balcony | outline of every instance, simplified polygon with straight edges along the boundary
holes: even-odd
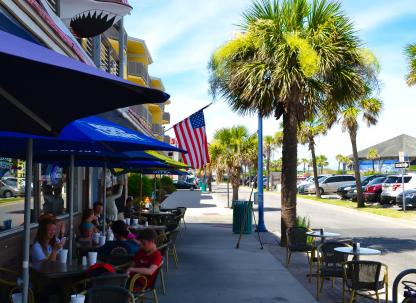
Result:
[[[170,138],[171,140],[170,136],[164,135],[163,138],[163,142],[167,144],[170,144]]]
[[[164,112],[162,118],[164,124],[170,124],[170,113],[166,112]]]
[[[141,117],[150,125],[152,124],[152,116],[150,112],[142,105],[134,105],[136,106],[131,106],[130,109],[132,110]]]
[[[148,73],[147,68],[143,63],[139,62],[130,62],[132,61],[128,62],[127,71],[128,69],[128,75],[139,77],[141,77],[149,87],[151,81],[150,77]]]
[[[152,127],[153,134],[159,136],[163,136],[164,131],[164,127],[161,125],[157,124],[153,124]]]

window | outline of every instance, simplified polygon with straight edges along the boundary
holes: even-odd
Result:
[[[353,181],[355,181],[355,178],[352,176],[343,176],[342,175],[341,180],[340,182]]]
[[[329,183],[337,182],[335,181],[335,177],[329,177],[323,181],[324,184]]]

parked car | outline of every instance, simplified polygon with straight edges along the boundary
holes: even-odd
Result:
[[[176,180],[172,182],[176,188],[177,189],[187,189],[194,190],[198,187],[193,182],[189,182],[181,180]]]
[[[338,188],[337,193],[337,194],[341,196],[342,199],[351,199],[352,201],[356,201],[357,199],[357,195],[356,184],[354,183],[353,185],[349,185]],[[386,175],[377,174],[379,175],[364,176],[361,180],[362,191],[364,192],[365,191],[365,187],[373,180],[380,177],[384,177],[385,180]]]
[[[392,203],[396,203],[396,198],[402,191],[402,175],[392,175],[387,178],[382,185],[382,191],[380,197],[380,204]],[[411,189],[416,188],[416,174],[408,174],[404,176],[405,189]]]
[[[382,177],[378,177],[374,179],[370,182],[368,183],[363,192],[364,201],[372,203],[381,201],[380,200],[380,196],[382,191],[382,185],[388,177],[389,176],[386,176]]]
[[[17,179],[15,178],[5,178],[1,180],[0,181],[0,196],[6,198],[21,196],[23,196],[25,192],[24,193],[24,188],[19,188],[17,183]]]
[[[406,209],[416,208],[416,189],[409,189],[404,192],[405,196],[405,203]],[[396,202],[399,207],[399,208],[403,208],[403,193],[400,193],[396,198]]]
[[[297,190],[299,194],[304,194],[306,193],[305,188],[310,185],[314,183],[314,177],[311,176],[309,177],[303,181],[298,185],[297,186]],[[329,176],[331,175],[318,175],[318,182],[324,178]]]
[[[319,180],[319,190],[321,194],[325,194],[336,193],[338,188],[342,186],[351,185],[353,185],[355,181],[355,177],[351,175],[331,175],[333,176],[328,176]],[[310,184],[305,188],[305,192],[311,194],[315,193],[316,191],[315,186],[314,184]]]

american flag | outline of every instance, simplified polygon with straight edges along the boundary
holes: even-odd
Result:
[[[179,148],[186,150],[189,153],[181,155],[184,163],[196,169],[204,167],[209,161],[208,146],[205,128],[205,121],[204,117],[203,110],[200,110],[184,120],[173,126],[178,143]]]

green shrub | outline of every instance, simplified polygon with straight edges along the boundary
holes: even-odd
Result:
[[[310,228],[310,221],[309,217],[305,217],[297,216],[296,221],[296,225],[297,227],[301,227]]]
[[[141,179],[140,174],[133,173],[129,175],[128,180],[128,189],[129,195],[134,196],[132,197],[138,198],[140,194]],[[151,196],[151,195],[153,191],[153,183],[151,179],[146,176],[143,176],[142,179],[143,184],[142,191],[142,197]]]

